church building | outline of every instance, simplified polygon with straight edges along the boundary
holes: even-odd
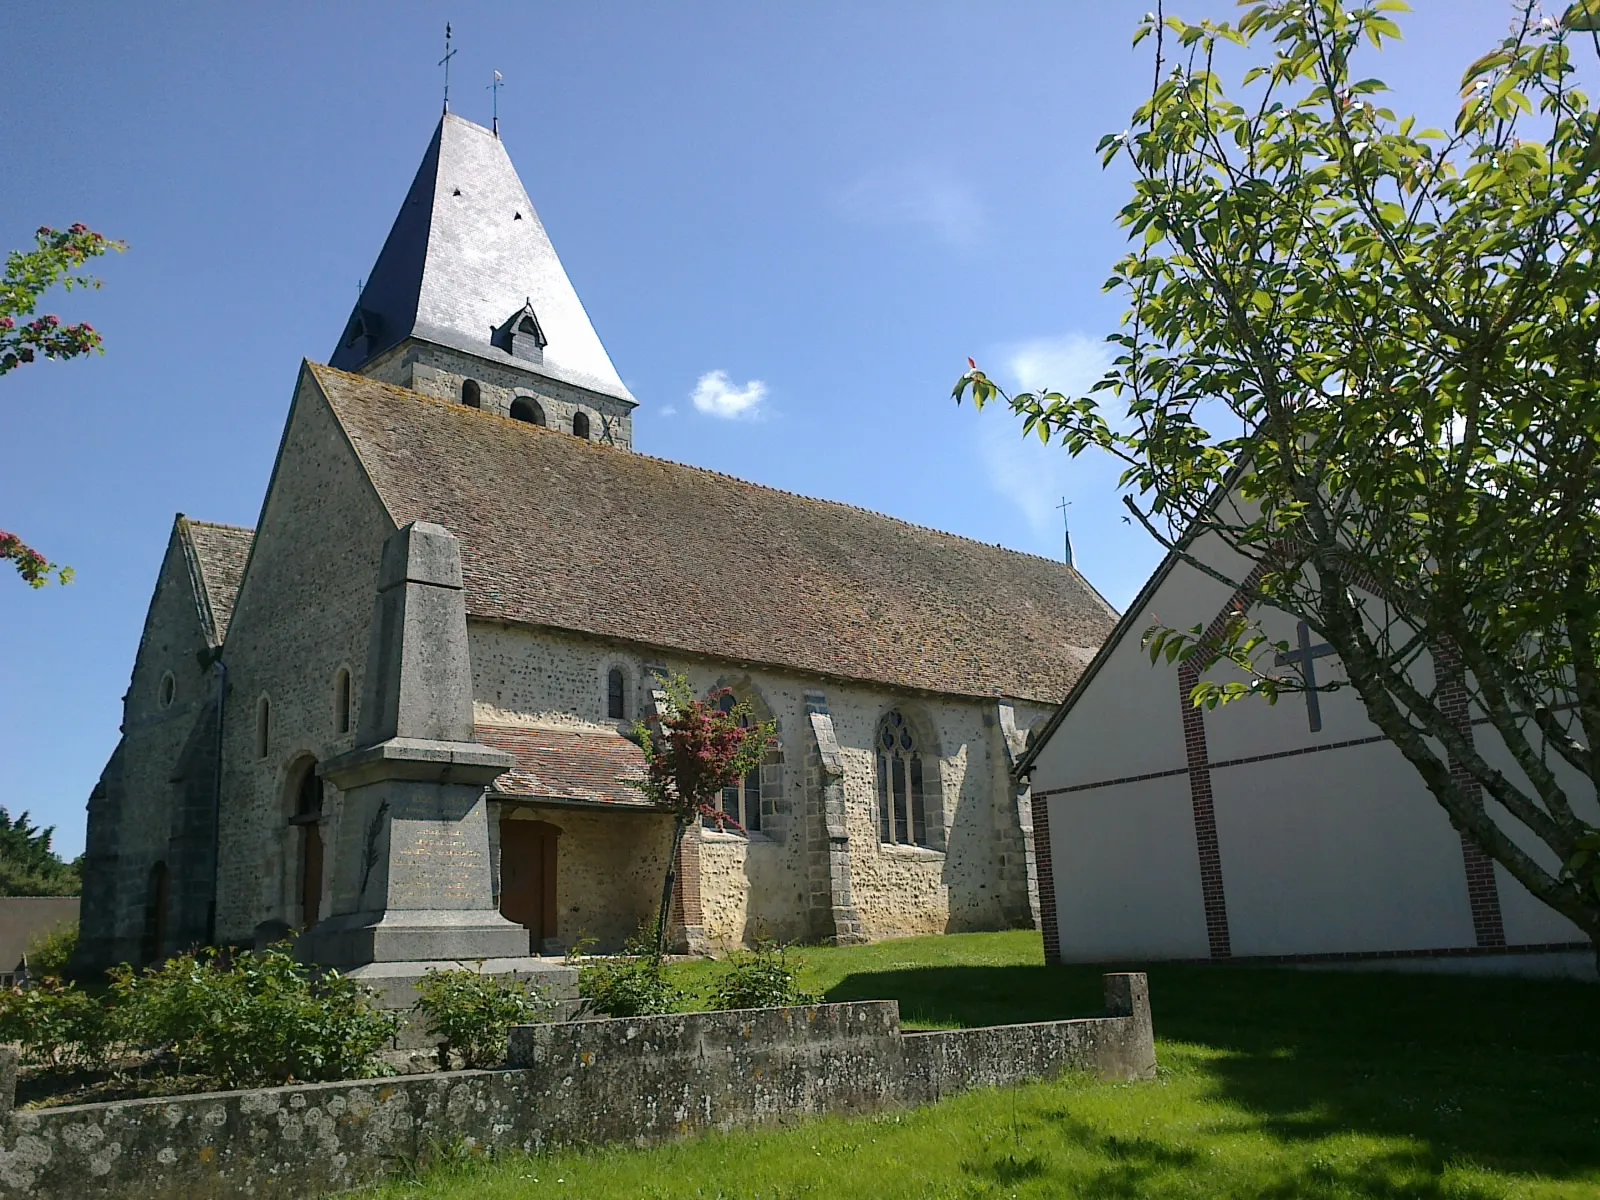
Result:
[[[653,915],[668,863],[671,821],[628,784],[643,772],[634,726],[660,709],[662,675],[682,672],[702,694],[727,686],[779,731],[767,761],[721,799],[744,832],[692,829],[678,861],[671,939],[694,951],[768,938],[838,942],[1032,925],[1038,916],[1030,797],[1013,773],[1030,728],[1046,718],[1112,630],[1117,615],[1072,567],[634,452],[635,401],[597,335],[496,132],[445,114],[327,365],[303,364],[255,529],[177,518],[159,572],[126,697],[121,739],[89,801],[81,964],[147,963],[194,944],[254,945],[295,929],[306,957],[345,968],[554,954],[588,936],[613,950]]]
[[[1030,784],[1046,958],[1071,962],[1250,959],[1349,962],[1401,960],[1416,966],[1593,974],[1594,951],[1579,928],[1543,903],[1457,832],[1414,768],[1371,722],[1354,688],[1286,694],[1274,705],[1246,699],[1204,711],[1188,700],[1201,677],[1193,663],[1152,665],[1141,637],[1157,618],[1167,628],[1218,631],[1247,598],[1170,553],[1018,763],[1019,778]],[[1347,682],[1339,659],[1302,624],[1275,609],[1257,613],[1268,636],[1291,647],[1278,661],[1314,687]],[[1503,741],[1472,709],[1461,681],[1433,680],[1431,659],[1419,667],[1426,688],[1434,682],[1485,760],[1522,786],[1529,786]],[[1245,579],[1249,566],[1208,534],[1185,549],[1229,579]],[[1551,851],[1503,813],[1501,826],[1549,871],[1560,868]],[[1600,808],[1569,765],[1551,753],[1550,766],[1599,824]],[[1241,677],[1225,664],[1214,669],[1219,682]]]

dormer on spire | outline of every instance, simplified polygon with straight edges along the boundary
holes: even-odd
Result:
[[[343,349],[352,350],[363,355],[370,355],[377,346],[381,336],[383,323],[381,316],[362,307],[358,302],[347,325],[342,344]]]
[[[494,329],[490,342],[514,357],[535,364],[542,364],[544,360],[544,350],[548,343],[534,310],[530,298],[523,306]]]

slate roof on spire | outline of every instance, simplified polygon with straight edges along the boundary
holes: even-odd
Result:
[[[501,140],[489,130],[448,112],[442,118],[329,364],[353,372],[406,338],[415,337],[630,401],[634,399],[621,381],[557,255]],[[529,302],[546,342],[540,364],[516,358],[491,342],[492,333]]]

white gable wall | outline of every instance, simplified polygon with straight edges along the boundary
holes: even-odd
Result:
[[[1142,604],[1039,754],[1030,779],[1048,818],[1060,957],[1066,961],[1207,957],[1211,952],[1202,882],[1208,858],[1197,828],[1197,807],[1210,803],[1227,921],[1212,923],[1234,957],[1458,950],[1477,946],[1460,837],[1409,763],[1377,732],[1353,688],[1320,695],[1321,729],[1310,730],[1305,696],[1287,695],[1275,706],[1245,700],[1204,713],[1202,742],[1187,743],[1177,667],[1164,663],[1152,666],[1139,636],[1154,619],[1179,628],[1210,624],[1230,598],[1226,586],[1179,562]],[[1499,871],[1501,910],[1509,946],[1582,941],[1576,929]],[[1479,747],[1513,779],[1522,779],[1498,738],[1479,724]],[[1269,635],[1296,643],[1296,621],[1269,611],[1263,619]],[[1336,657],[1315,660],[1320,683],[1344,679]],[[1419,685],[1432,687],[1432,665],[1424,659],[1416,669]],[[1520,829],[1518,839],[1545,861],[1549,852]],[[1228,552],[1212,547],[1204,556],[1222,566]],[[1204,766],[1191,779],[1190,758]]]

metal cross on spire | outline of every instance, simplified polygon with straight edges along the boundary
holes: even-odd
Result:
[[[1060,505],[1054,506],[1063,512],[1064,543],[1065,547],[1065,563],[1070,566],[1073,564],[1073,556],[1067,510],[1072,504],[1063,495]]]
[[[456,53],[452,46],[452,32],[451,25],[447,21],[445,43],[445,54],[438,64],[444,68],[444,101],[443,106],[445,113],[449,112],[449,71],[450,61]]]
[[[503,83],[503,75],[496,69],[493,73],[493,82],[486,87],[493,92],[493,107],[492,130],[495,136],[498,137],[498,91]]]

